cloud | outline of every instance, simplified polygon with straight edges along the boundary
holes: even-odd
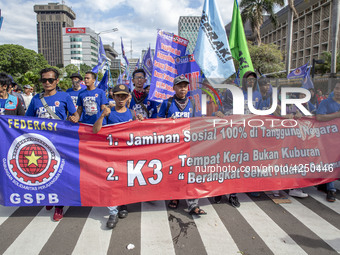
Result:
[[[126,54],[130,58],[130,46],[131,40],[133,49],[132,57],[141,57],[141,50],[149,48],[149,43],[153,49],[156,43],[157,29],[160,29],[177,34],[178,32],[178,21],[180,16],[201,16],[204,0],[180,0],[176,1],[168,0],[92,0],[68,0],[65,4],[73,9],[76,14],[75,26],[82,27],[89,27],[97,32],[114,28],[118,28],[119,32],[104,34],[101,35],[104,44],[115,44],[115,50],[121,54],[120,43],[120,37],[123,38]],[[46,0],[24,1],[25,0],[14,1],[0,0],[0,4],[4,18],[3,28],[0,32],[0,43],[13,43],[22,45],[27,48],[37,51],[36,16],[33,10],[34,4],[47,4]],[[233,5],[233,0],[216,0],[222,19],[225,24],[231,20]]]

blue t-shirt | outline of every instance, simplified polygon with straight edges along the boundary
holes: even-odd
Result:
[[[317,114],[329,114],[334,113],[340,111],[340,104],[335,101],[333,97],[332,97],[321,101],[321,102],[317,110]]]
[[[261,96],[261,97],[257,105],[257,108],[255,109],[262,110],[267,110],[271,108],[272,104],[272,94],[269,94],[265,97],[264,98],[261,93]]]
[[[82,117],[82,121],[83,123],[94,124],[101,114],[101,106],[107,104],[107,100],[104,91],[100,89],[96,88],[93,90],[84,90],[79,93],[78,97],[77,106],[82,106],[83,108]]]
[[[0,115],[5,115],[5,108],[6,100],[8,99],[0,99]]]
[[[107,124],[113,124],[126,122],[131,121],[133,120],[133,116],[130,109],[128,109],[123,113],[117,112],[115,109],[115,107],[113,107],[112,106],[110,115],[104,118],[105,119]]]
[[[158,117],[167,118],[173,117],[180,118],[188,118],[193,117],[194,108],[190,100],[183,111],[180,111],[175,102],[175,99],[172,99],[171,105],[170,105],[167,116],[165,116],[166,110],[168,103],[169,99],[165,100],[164,100],[160,108],[158,115]]]
[[[65,92],[68,93],[70,95],[75,107],[76,107],[77,110],[77,103],[78,97],[80,92],[84,90],[82,87],[80,90],[76,91],[72,88],[69,89]]]
[[[56,92],[56,94],[51,96],[44,97],[45,100],[50,109],[62,120],[66,120],[67,116],[67,112],[69,115],[73,115],[76,111],[75,107],[69,94],[68,94],[64,92]],[[40,118],[53,119],[53,118],[46,110],[43,106],[43,105],[39,97],[41,95],[39,94],[38,94],[33,97],[25,115],[28,116],[36,117]]]
[[[148,115],[145,111],[141,104],[137,104],[134,98],[134,96],[132,96],[130,105],[130,109],[134,110],[136,113],[136,115],[141,114],[142,114],[144,118],[157,118],[157,107],[159,103],[156,102],[148,99],[147,97],[143,100],[143,104],[144,104],[148,111]],[[130,93],[133,94],[134,92]]]

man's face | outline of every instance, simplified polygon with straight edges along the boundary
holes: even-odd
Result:
[[[31,89],[29,88],[24,88],[24,92],[27,96],[28,95],[31,93]]]
[[[128,98],[128,94],[114,94],[113,97],[114,101],[115,99],[116,105],[116,106],[121,107],[125,106],[127,102]]]
[[[252,75],[249,75],[246,79],[247,87],[253,87],[256,81],[256,77],[255,76],[251,74]]]
[[[175,92],[177,97],[181,99],[184,99],[186,96],[188,92],[188,87],[189,87],[187,82],[181,82],[173,86],[173,88]]]
[[[146,80],[143,73],[136,73],[133,78],[133,83],[135,86],[135,88],[140,89],[142,89],[143,88],[146,81]]]
[[[337,83],[334,89],[334,97],[336,100],[340,100],[340,83]]]
[[[0,85],[0,98],[3,99],[4,99],[4,98],[7,93],[6,89],[7,91],[7,85]]]
[[[92,74],[89,73],[85,75],[84,80],[86,86],[89,87],[93,86],[95,81],[95,80],[92,75]]]
[[[260,86],[259,86],[261,94],[264,95],[266,95],[268,93],[270,86],[268,82],[267,84]]]
[[[57,85],[59,81],[60,80],[55,78],[55,73],[52,71],[48,71],[50,72],[43,73],[41,77],[42,84],[44,89],[46,92],[55,90]]]
[[[72,85],[75,90],[79,90],[78,89],[80,86],[80,79],[77,77],[73,77],[72,80]]]

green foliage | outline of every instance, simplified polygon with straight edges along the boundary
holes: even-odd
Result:
[[[32,50],[27,49],[22,46],[18,45],[10,44],[0,45],[0,71],[13,75],[14,77],[18,77],[27,72],[35,68],[41,69],[48,66],[48,64],[46,60],[42,54],[39,54]]]
[[[315,64],[315,72],[318,74],[325,75],[323,74],[330,73],[331,71],[331,59],[332,55],[331,52],[323,52],[321,57],[320,59],[324,60],[324,63],[322,64]],[[337,57],[337,58],[336,64],[337,68],[338,73],[340,69],[340,52],[338,52]]]
[[[263,74],[277,72],[284,70],[285,66],[283,62],[283,57],[282,53],[275,44],[269,44],[253,45],[248,41],[248,47],[253,66],[256,72]],[[238,61],[234,60],[235,65],[235,69],[238,70]],[[270,77],[280,77],[280,74],[275,74]]]

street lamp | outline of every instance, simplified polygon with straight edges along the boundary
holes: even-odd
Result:
[[[99,36],[101,34],[105,33],[109,33],[118,31],[118,28],[114,28],[112,29],[111,29],[99,32],[100,33],[95,33]]]
[[[323,64],[324,62],[325,61],[321,59],[317,59],[317,60],[313,58],[312,65],[312,80],[314,81],[315,68],[315,64]]]

